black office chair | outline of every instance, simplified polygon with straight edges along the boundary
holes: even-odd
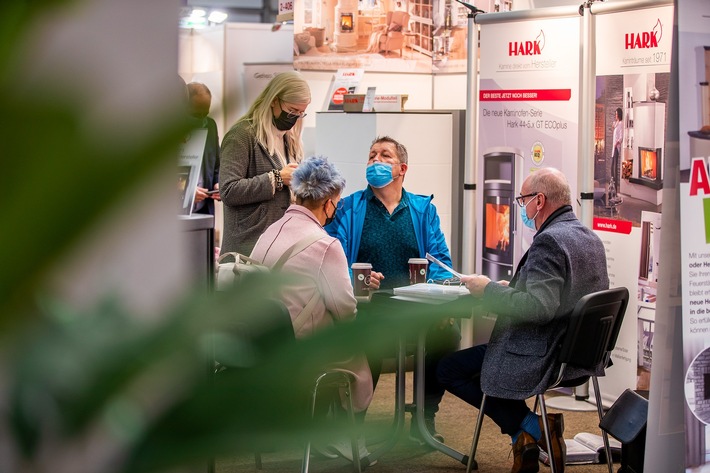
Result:
[[[273,299],[265,299],[259,317],[242,320],[235,320],[230,330],[251,341],[257,356],[267,356],[274,348],[289,342],[293,342],[295,338],[293,327],[288,309],[281,301]],[[350,426],[355,424],[351,393],[351,375],[345,372],[333,369],[318,373],[314,378],[309,400],[311,419],[314,415],[319,393],[325,389],[329,393],[341,391],[347,398],[346,412]],[[215,343],[215,373],[217,377],[221,371],[228,369],[235,369],[235,363],[230,352],[229,341],[217,339]],[[357,473],[361,473],[361,465],[357,437],[352,433],[351,442],[353,458],[353,470]],[[302,473],[308,473],[310,462],[311,443],[309,439],[306,443],[301,469]],[[254,452],[256,469],[261,470],[263,466],[261,452]]]
[[[620,287],[601,291],[586,295],[578,301],[570,317],[569,325],[561,346],[558,358],[560,365],[558,375],[547,389],[580,386],[589,380],[590,376],[564,380],[565,372],[568,366],[572,366],[584,369],[593,369],[601,364],[607,365],[616,343],[630,295],[625,287]],[[551,434],[544,397],[544,393],[536,395],[535,412],[539,403],[548,452],[548,457],[552,473],[557,473],[551,446]],[[475,457],[482,424],[485,404],[487,397],[484,393],[476,423],[469,461],[467,467],[467,473],[473,468],[477,469]],[[596,404],[600,422],[604,414],[597,376],[591,376],[595,392]],[[612,458],[607,433],[602,430],[602,434],[609,473],[613,473]]]

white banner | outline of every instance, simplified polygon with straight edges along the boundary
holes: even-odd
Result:
[[[678,2],[679,74],[679,139],[681,182],[680,189],[681,231],[681,257],[683,340],[683,371],[685,402],[686,471],[708,471],[707,467],[695,468],[710,463],[710,450],[707,445],[710,437],[710,174],[708,167],[710,160],[710,99],[707,92],[707,82],[710,77],[710,4],[705,0],[683,0]]]
[[[512,200],[504,199],[499,181],[511,182],[512,197],[519,193],[523,178],[533,170],[544,167],[555,167],[564,172],[572,186],[572,193],[576,196],[578,129],[580,49],[580,17],[542,19],[538,18],[510,23],[482,24],[480,32],[480,68],[478,152],[477,160],[478,170],[477,188],[483,190],[482,211],[477,213],[477,228],[484,228],[482,238],[477,238],[477,272],[497,272],[501,277],[513,275],[498,272],[488,262],[487,254],[498,261],[512,254],[512,259],[506,262],[514,268],[523,252],[532,240],[533,233],[522,225]],[[510,171],[500,168],[495,155],[502,150],[518,154]],[[491,219],[513,222],[510,234],[492,235],[491,230],[496,226]],[[496,280],[497,275],[489,274]]]
[[[661,215],[668,94],[669,96],[673,16],[672,5],[654,8],[601,14],[596,16],[596,90],[594,136],[595,141],[594,196],[594,228],[605,242],[611,286],[626,286],[631,294],[621,333],[612,357],[614,365],[600,381],[602,396],[607,403],[613,401],[627,388],[649,391],[658,278],[661,230]]]

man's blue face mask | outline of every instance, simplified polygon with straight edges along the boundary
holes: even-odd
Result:
[[[532,218],[528,217],[526,209],[528,204],[537,199],[531,198],[521,209],[521,217],[523,224],[534,231],[537,230],[535,222],[535,218],[539,212],[539,210]]]
[[[366,169],[366,178],[368,183],[375,188],[381,188],[386,186],[394,180],[392,172],[393,164],[376,162],[375,163],[368,165]]]

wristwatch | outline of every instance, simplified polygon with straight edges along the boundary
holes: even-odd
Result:
[[[284,186],[283,181],[281,177],[280,172],[278,169],[273,169],[272,172],[274,176],[275,184],[275,189],[278,191],[282,190]]]

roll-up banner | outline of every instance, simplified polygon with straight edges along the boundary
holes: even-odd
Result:
[[[595,14],[596,88],[594,133],[594,215],[593,226],[605,243],[611,287],[626,286],[631,294],[621,333],[612,357],[614,365],[600,381],[602,397],[606,403],[612,402],[627,388],[648,392],[650,383],[658,275],[660,266],[661,216],[668,100],[669,94],[673,15],[673,6],[661,6]]]
[[[705,0],[678,0],[679,123],[681,243],[683,370],[685,405],[686,471],[710,471],[710,467],[701,467],[710,463],[710,430],[708,426],[710,422],[710,173],[707,166],[710,161],[710,99],[707,91],[710,78],[710,4]]]
[[[545,167],[557,167],[566,174],[576,195],[580,50],[579,45],[580,17],[574,9],[571,15],[552,18],[528,18],[480,25],[480,71],[477,156],[478,176],[477,188],[482,190],[481,209],[477,209],[477,228],[483,229],[481,237],[477,238],[477,272],[484,272],[494,279],[509,279],[521,255],[530,244],[534,233],[522,225],[513,198],[519,193],[523,178],[534,170]]]

